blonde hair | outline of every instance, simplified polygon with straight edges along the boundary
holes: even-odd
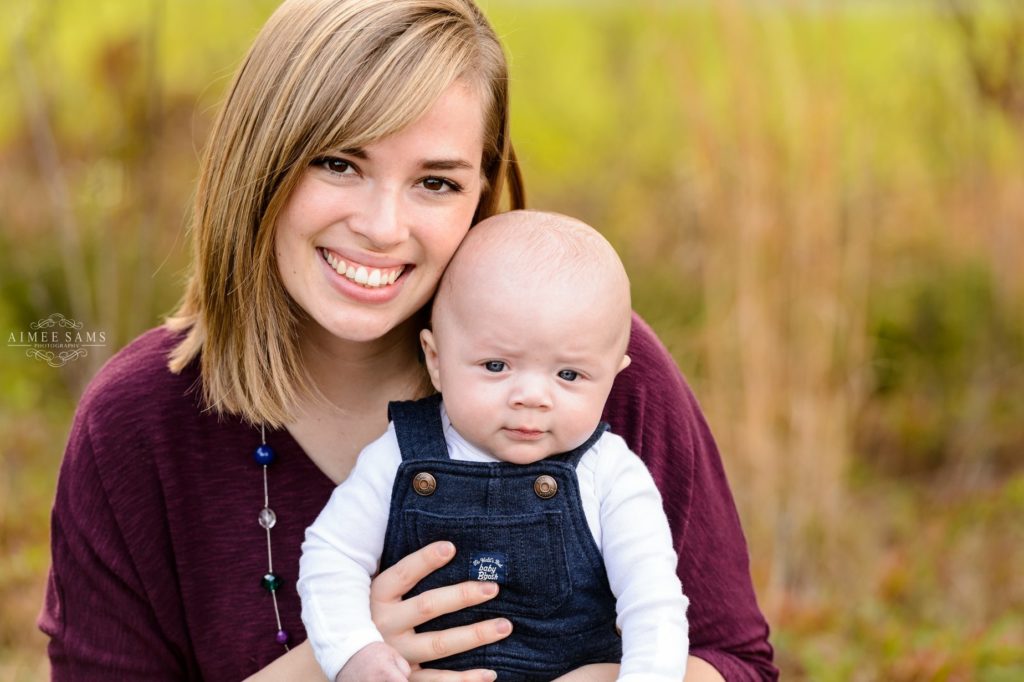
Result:
[[[484,104],[483,190],[473,223],[497,213],[504,190],[513,209],[525,205],[523,186],[510,139],[507,61],[494,31],[472,0],[287,0],[272,15],[255,40],[234,79],[205,151],[197,186],[192,227],[194,242],[193,270],[179,309],[165,322],[169,329],[187,332],[170,356],[168,366],[175,374],[199,358],[205,404],[218,412],[236,414],[248,421],[280,426],[292,418],[294,409],[305,396],[318,395],[302,361],[297,334],[305,314],[288,295],[280,279],[274,248],[275,223],[286,201],[310,162],[331,149],[361,147],[399,131],[422,116],[454,81],[478,87]]]

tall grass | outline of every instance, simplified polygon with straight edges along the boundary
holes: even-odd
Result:
[[[484,2],[512,57],[515,136],[534,205],[578,215],[604,230],[620,250],[631,274],[636,308],[655,326],[694,386],[717,436],[750,543],[753,573],[787,679],[1014,679],[1024,669],[1024,420],[1024,118],[993,94],[1024,82],[1006,48],[1024,17],[1014,3],[973,3],[959,22],[949,3],[669,3],[646,0],[630,4]],[[228,75],[274,3],[66,2],[0,5],[0,68],[11,84],[0,97],[0,330],[7,332],[58,310],[106,330],[113,350],[167,313],[180,293],[188,252],[184,229],[198,153]],[[0,485],[0,679],[42,679],[42,637],[32,632],[47,561],[45,515],[74,400],[104,356],[54,371],[0,347],[3,379]]]

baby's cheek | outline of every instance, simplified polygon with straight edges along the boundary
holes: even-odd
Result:
[[[566,434],[577,445],[582,444],[594,433],[600,421],[603,409],[603,404],[597,409],[595,405],[588,401],[586,404],[577,405],[577,409],[570,419],[566,420],[567,427]]]

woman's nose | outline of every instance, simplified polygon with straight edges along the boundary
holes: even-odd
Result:
[[[399,192],[384,188],[377,188],[369,192],[361,208],[351,221],[351,229],[366,239],[370,248],[379,251],[386,251],[406,241],[410,234],[404,218],[405,213]]]

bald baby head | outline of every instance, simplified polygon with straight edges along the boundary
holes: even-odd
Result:
[[[489,298],[491,305],[504,305],[503,300],[540,307],[550,304],[573,302],[577,305],[589,305],[618,333],[623,353],[628,339],[631,315],[630,288],[627,274],[614,248],[598,231],[581,221],[561,214],[521,210],[499,214],[481,222],[471,229],[453,258],[443,277],[435,300],[433,319],[460,311],[460,302],[474,303],[471,299]]]

